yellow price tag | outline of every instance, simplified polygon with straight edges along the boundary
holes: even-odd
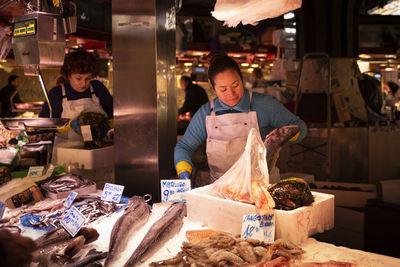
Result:
[[[58,0],[52,0],[54,7],[60,7],[60,1]]]
[[[21,28],[14,29],[14,36],[17,36],[26,34],[26,27],[19,27]]]
[[[27,27],[27,31],[28,35],[30,33],[35,33],[35,25],[36,24],[32,23]]]

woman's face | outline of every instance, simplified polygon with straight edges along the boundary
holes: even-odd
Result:
[[[83,92],[87,90],[89,86],[90,82],[92,78],[92,74],[91,73],[83,74],[76,73],[72,73],[69,78],[69,81],[71,86],[75,91],[79,92]]]
[[[241,79],[239,75],[235,70],[228,69],[214,76],[214,86],[215,92],[218,98],[225,104],[232,107],[238,104],[244,93],[243,84]]]

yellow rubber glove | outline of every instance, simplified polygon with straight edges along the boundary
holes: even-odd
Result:
[[[108,125],[109,123],[110,128],[114,128],[114,119],[112,118],[108,120]]]
[[[183,172],[189,172],[187,173],[191,174],[192,168],[192,167],[188,162],[182,161],[176,164],[176,169],[178,176]]]
[[[65,127],[59,127],[58,126],[57,131],[61,133],[66,132],[70,130],[72,130],[71,125],[70,125],[72,120],[71,119]]]
[[[297,133],[297,134],[290,139],[288,140],[291,142],[293,142],[297,140],[300,134],[300,132]]]

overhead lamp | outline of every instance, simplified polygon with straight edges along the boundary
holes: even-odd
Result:
[[[260,67],[259,66],[259,64],[252,64],[251,67],[256,68]]]
[[[386,70],[384,71],[394,71],[394,68],[390,67],[388,67],[384,69]]]
[[[255,70],[252,68],[248,68],[249,73],[250,72],[253,72]]]
[[[248,67],[249,65],[249,63],[241,63],[241,66],[244,67]]]
[[[191,66],[194,65],[190,62],[186,62],[185,61],[184,66]]]
[[[189,69],[188,68],[184,68],[186,69],[183,71],[188,72],[189,72]]]

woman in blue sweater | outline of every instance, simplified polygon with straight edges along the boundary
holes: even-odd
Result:
[[[211,59],[208,74],[209,80],[216,94],[217,98],[203,105],[194,115],[183,137],[175,147],[174,159],[177,172],[181,179],[188,179],[192,170],[191,158],[199,146],[206,140],[206,147],[208,162],[210,168],[211,182],[223,175],[237,160],[243,152],[248,134],[252,128],[259,129],[262,139],[274,129],[289,125],[296,125],[300,126],[300,132],[290,141],[294,143],[299,142],[306,136],[307,129],[306,125],[301,119],[290,112],[280,103],[270,96],[250,92],[243,87],[243,78],[238,64],[231,58],[224,54],[218,54]]]

